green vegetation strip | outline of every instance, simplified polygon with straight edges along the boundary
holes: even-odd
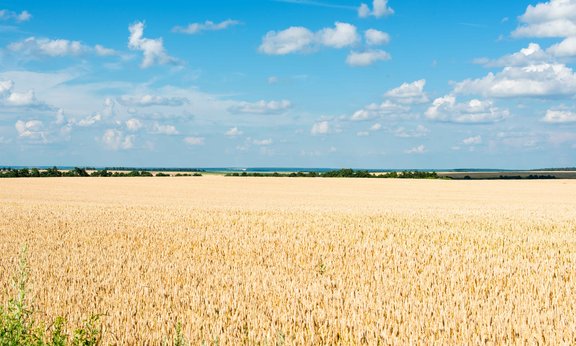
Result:
[[[275,172],[273,173],[261,173],[257,172],[251,173],[247,172],[237,173],[229,173],[225,176],[262,177],[314,177],[337,178],[397,178],[420,179],[440,179],[436,172],[412,171],[393,172],[381,173],[371,173],[365,170],[341,169],[337,170],[324,172],[302,172],[280,173]]]
[[[61,171],[56,168],[58,167],[53,167],[45,170],[40,170],[36,168],[28,169],[29,168],[15,169],[8,168],[4,169],[0,169],[0,178],[16,178],[39,177],[90,177],[88,176],[97,177],[150,177],[155,176],[162,177],[171,176],[170,174],[159,172],[154,175],[154,174],[148,171],[131,170],[128,172],[117,172],[119,171],[112,172],[106,169],[100,170],[95,170],[89,174],[87,169],[75,167],[74,169]],[[197,172],[195,173],[178,173],[174,176],[202,176],[202,174]]]

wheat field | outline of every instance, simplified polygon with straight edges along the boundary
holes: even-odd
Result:
[[[90,313],[102,313],[103,344],[158,344],[171,338],[180,322],[183,336],[193,344],[260,344],[264,345],[357,344],[460,344],[576,345],[576,181],[467,181],[378,179],[248,178],[206,176],[199,178],[86,178],[0,179],[0,298],[5,302],[14,292],[11,282],[23,244],[27,246],[30,271],[29,296],[38,315],[49,317],[64,315],[72,323],[86,318]]]

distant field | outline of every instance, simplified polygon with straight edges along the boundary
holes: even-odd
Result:
[[[467,176],[473,179],[496,179],[502,177],[517,177],[526,178],[531,175],[534,176],[553,176],[557,179],[576,179],[576,171],[504,171],[500,172],[438,172],[439,177],[447,177],[455,179],[463,179]]]
[[[194,178],[33,178],[0,180],[0,304],[15,294],[11,283],[22,244],[27,244],[31,272],[29,290],[39,318],[65,315],[73,324],[95,312],[104,314],[104,344],[157,344],[173,335],[179,321],[184,335],[193,344],[378,344],[576,344],[576,180],[469,181],[443,180],[265,178],[207,176]]]

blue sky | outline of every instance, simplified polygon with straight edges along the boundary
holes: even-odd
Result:
[[[0,165],[47,165],[215,167],[260,166],[279,167],[430,168],[471,167],[530,168],[576,166],[576,72],[576,0],[524,1],[479,0],[462,1],[370,0],[201,1],[18,1],[0,1]]]

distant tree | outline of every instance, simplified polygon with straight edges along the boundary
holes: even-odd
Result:
[[[73,171],[75,176],[84,177],[90,176],[89,175],[85,169],[77,167],[75,167]]]

